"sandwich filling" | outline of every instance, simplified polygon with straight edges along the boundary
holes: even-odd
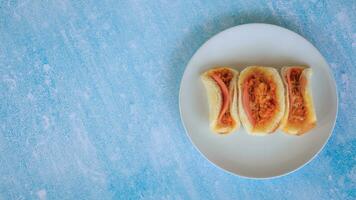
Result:
[[[230,126],[234,124],[235,122],[232,117],[230,112],[231,98],[234,94],[230,94],[229,88],[230,88],[231,81],[233,77],[233,73],[230,70],[226,69],[221,69],[211,73],[211,77],[218,85],[221,91],[222,99],[222,104],[220,112],[218,118],[218,123],[221,125],[226,126],[224,125]]]
[[[242,90],[242,106],[243,106],[248,119],[250,123],[254,126],[262,125],[267,122],[274,116],[277,110],[277,105],[276,86],[275,82],[270,78],[263,73],[258,71],[256,71],[245,79],[243,83]]]
[[[292,123],[299,123],[303,122],[306,118],[307,111],[304,100],[302,91],[305,89],[306,81],[305,77],[301,75],[304,69],[300,68],[293,68],[288,70],[285,77],[287,81],[289,96],[289,112],[288,121]]]

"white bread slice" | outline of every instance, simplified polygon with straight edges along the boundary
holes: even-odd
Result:
[[[285,114],[281,122],[280,129],[282,129],[285,133],[295,135],[301,135],[307,132],[316,126],[317,119],[316,117],[311,90],[310,83],[312,73],[312,69],[301,66],[290,66],[288,67],[283,67],[281,70],[282,79],[285,86],[285,95],[286,109]],[[307,111],[306,118],[302,123],[293,123],[288,120],[289,116],[290,107],[289,94],[289,88],[286,75],[287,75],[287,70],[289,70],[293,68],[298,68],[303,69],[301,76],[305,78],[306,80],[305,90],[302,91],[301,90],[305,105]]]
[[[237,95],[238,91],[236,86],[238,75],[238,71],[232,69],[227,67],[217,67],[204,72],[201,76],[202,81],[206,89],[208,98],[209,108],[209,115],[210,127],[213,132],[223,134],[227,134],[232,132],[241,126],[240,125],[238,114]],[[221,90],[219,86],[216,82],[210,75],[216,71],[222,70],[220,69],[226,69],[230,71],[233,75],[233,77],[229,85],[229,92],[231,100],[230,106],[229,108],[231,116],[234,122],[232,126],[222,126],[221,123],[218,123],[218,117],[222,108],[223,100],[222,94]]]
[[[241,122],[249,134],[261,136],[271,133],[277,129],[284,114],[285,110],[285,102],[284,89],[282,81],[277,70],[273,68],[269,67],[257,66],[249,66],[243,70],[240,74],[238,82],[239,98],[239,115]],[[276,97],[276,110],[272,116],[265,123],[253,125],[248,118],[247,113],[243,105],[243,85],[246,79],[250,77],[250,75],[254,74],[259,73],[263,75],[267,80],[269,80],[275,84],[276,88],[275,93],[276,91],[275,99]]]

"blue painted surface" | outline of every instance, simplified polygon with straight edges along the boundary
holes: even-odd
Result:
[[[0,200],[11,199],[356,199],[356,175],[356,105],[355,101],[356,83],[356,29],[356,1],[294,1],[290,3],[283,1],[167,1],[113,1],[6,1],[0,1]],[[299,171],[281,178],[260,181],[244,179],[228,174],[213,166],[200,155],[188,139],[181,124],[178,107],[179,83],[186,65],[193,54],[208,38],[225,29],[237,25],[252,22],[272,23],[288,28],[304,36],[316,46],[329,62],[337,82],[339,98],[339,113],[334,133],[325,148],[317,158]]]

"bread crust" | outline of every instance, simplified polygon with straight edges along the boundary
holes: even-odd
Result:
[[[258,135],[260,136],[269,134],[275,131],[279,126],[281,120],[284,115],[285,109],[285,94],[283,84],[280,76],[277,70],[273,68],[269,67],[257,66],[250,66],[241,71],[238,82],[239,98],[239,116],[242,124],[248,133],[252,135]],[[253,125],[249,120],[245,109],[243,105],[243,85],[246,79],[252,74],[257,72],[262,72],[263,75],[267,77],[275,83],[276,89],[276,101],[277,103],[276,108],[277,110],[269,120],[269,121],[261,125]]]
[[[283,118],[281,122],[280,129],[284,132],[288,134],[295,135],[302,135],[306,133],[315,127],[317,122],[312,95],[310,84],[312,73],[312,69],[302,66],[290,66],[286,67],[283,67],[281,70],[282,79],[285,87],[285,94],[286,110]],[[306,80],[305,90],[302,91],[303,100],[307,111],[306,118],[302,123],[292,123],[288,121],[290,108],[289,95],[289,86],[286,77],[287,71],[294,68],[303,69],[301,76],[304,76]]]
[[[221,134],[228,134],[234,131],[240,127],[240,123],[238,115],[238,103],[237,99],[238,91],[236,85],[239,73],[235,70],[228,67],[216,67],[205,72],[201,75],[201,79],[206,89],[208,98],[209,108],[209,117],[210,127],[213,132]],[[221,69],[226,69],[233,73],[233,77],[229,85],[229,93],[231,96],[231,102],[229,108],[232,119],[236,122],[231,126],[227,126],[229,125],[222,126],[218,122],[218,118],[223,103],[222,94],[221,90],[217,83],[213,79],[210,74],[216,71],[223,70]]]

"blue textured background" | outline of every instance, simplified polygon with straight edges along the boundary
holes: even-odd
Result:
[[[222,199],[356,199],[356,175],[356,105],[355,101],[356,83],[355,53],[356,43],[356,1],[295,1],[289,4],[282,1],[172,1],[168,0],[152,1],[71,1],[67,0],[51,1],[5,1],[0,2],[0,200],[13,199]],[[180,119],[178,105],[179,83],[186,65],[193,54],[208,38],[225,29],[236,25],[253,22],[262,22],[275,24],[291,29],[311,41],[327,59],[337,82],[339,98],[339,111],[336,127],[330,140],[318,157],[302,169],[290,175],[275,179],[259,181],[240,178],[226,173],[210,164],[195,149],[184,132]]]

